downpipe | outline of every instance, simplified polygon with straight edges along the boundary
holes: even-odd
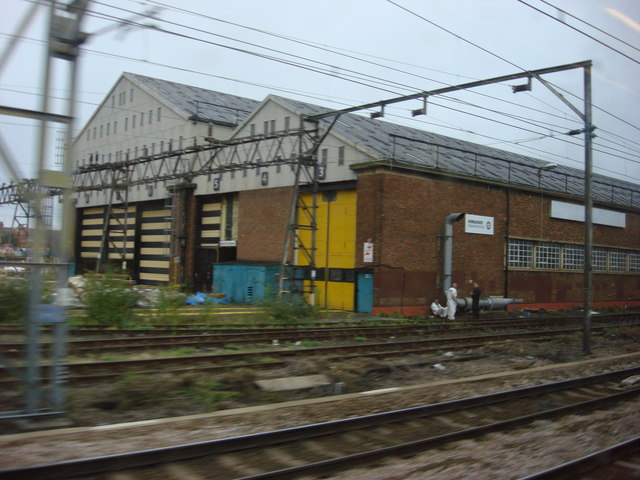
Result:
[[[479,306],[481,310],[502,310],[508,305],[516,303],[522,303],[524,299],[518,298],[507,298],[495,296],[488,296],[490,297],[481,298],[479,302]],[[470,311],[472,308],[472,301],[471,297],[457,298],[457,309],[463,311]]]
[[[444,251],[443,274],[443,292],[446,294],[452,283],[453,223],[461,220],[465,217],[466,213],[451,213],[446,218],[444,224]],[[523,303],[522,299],[490,296],[480,299],[479,304],[480,309],[487,310],[499,310],[504,309],[507,305],[515,303]],[[457,298],[457,309],[464,311],[472,310],[472,301],[470,297]]]

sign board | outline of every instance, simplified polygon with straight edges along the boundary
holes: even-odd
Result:
[[[363,262],[373,262],[374,245],[373,242],[364,242],[363,255]]]
[[[36,306],[37,317],[39,322],[46,323],[62,323],[64,320],[64,315],[65,311],[63,306],[51,304],[40,304]]]
[[[237,245],[237,241],[235,240],[223,240],[219,242],[220,247],[236,247]]]
[[[550,217],[555,218],[580,222],[585,222],[585,209],[583,205],[573,204],[565,202],[555,201],[551,201],[551,210]],[[592,208],[592,223],[597,224],[611,226],[621,228],[626,228],[626,216],[624,213],[597,208]]]
[[[488,235],[494,235],[494,217],[480,216],[476,215],[466,214],[465,217],[465,233],[479,234]]]

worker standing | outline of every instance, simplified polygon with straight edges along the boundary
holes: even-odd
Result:
[[[479,306],[479,302],[481,294],[481,290],[478,283],[474,281],[473,288],[471,292],[472,306],[472,319],[479,319],[480,310]]]
[[[457,283],[452,283],[451,287],[447,290],[446,294],[447,298],[448,318],[450,320],[455,320],[455,316],[457,305]]]

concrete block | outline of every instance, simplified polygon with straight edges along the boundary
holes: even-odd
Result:
[[[255,382],[258,387],[266,391],[283,391],[307,389],[329,384],[331,383],[326,375],[320,374],[312,375],[292,377],[288,377],[273,379],[259,380]]]

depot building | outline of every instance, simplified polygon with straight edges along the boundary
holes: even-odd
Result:
[[[225,292],[238,302],[251,302],[278,288],[283,262],[293,273],[288,282],[320,307],[356,312],[424,314],[447,283],[456,282],[461,296],[468,296],[472,282],[479,282],[485,296],[521,299],[524,304],[560,310],[581,304],[584,296],[584,173],[580,170],[364,116],[343,113],[334,123],[330,117],[312,122],[307,119],[328,110],[322,107],[273,95],[259,101],[124,72],[73,143],[77,190],[77,266],[80,274],[111,263],[142,284],[183,284],[198,290]],[[594,175],[593,202],[593,306],[640,306],[640,186],[603,175]]]

